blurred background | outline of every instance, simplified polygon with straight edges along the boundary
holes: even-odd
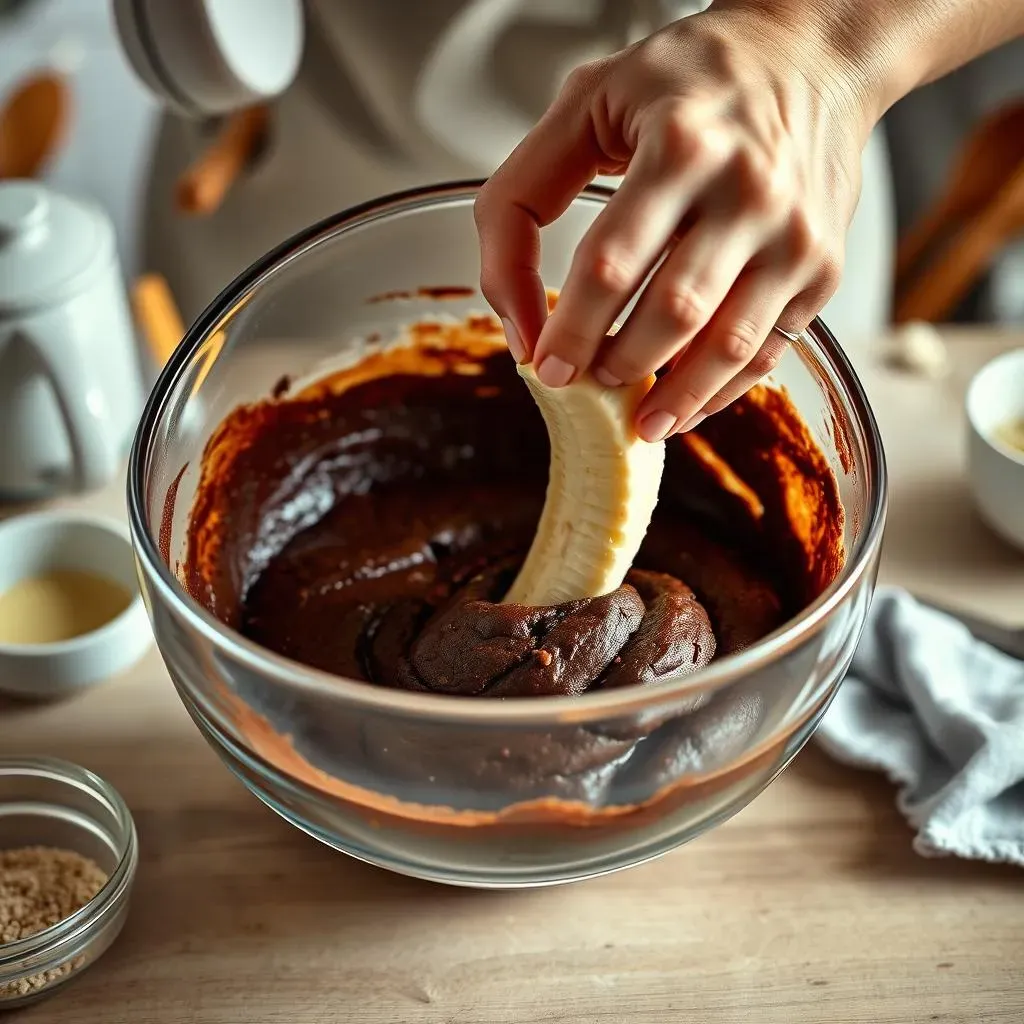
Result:
[[[253,258],[312,221],[371,196],[433,180],[488,174],[541,111],[571,65],[624,44],[669,18],[707,5],[676,0],[563,0],[440,0],[412,5],[402,0],[306,0],[303,58],[296,82],[268,106],[191,120],[161,108],[133,74],[118,39],[111,5],[100,0],[0,0],[0,107],[22,104],[0,135],[0,170],[19,140],[12,135],[52,117],[53,135],[30,172],[52,186],[99,202],[113,220],[127,284],[149,271],[165,278],[186,323]],[[1016,201],[992,207],[1004,184],[1023,178],[1024,156],[1024,41],[1020,41],[917,93],[893,110],[865,153],[863,198],[850,236],[846,279],[824,316],[841,341],[851,345],[884,329],[894,319],[1024,323],[1024,189],[1018,186]],[[968,232],[972,258],[959,268],[949,250],[949,226]]]

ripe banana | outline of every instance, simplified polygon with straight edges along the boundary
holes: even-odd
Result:
[[[549,388],[538,379],[531,364],[518,367],[544,418],[550,438],[551,458],[547,492],[535,539],[517,576],[503,602],[543,607],[607,594],[621,586],[648,529],[657,500],[665,459],[665,442],[651,444],[636,436],[634,424],[637,407],[654,382],[654,376],[635,385],[607,388],[587,375],[562,388]]]

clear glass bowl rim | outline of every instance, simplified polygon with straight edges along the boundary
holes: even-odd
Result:
[[[571,696],[521,698],[498,702],[446,695],[418,694],[379,686],[317,670],[263,648],[222,623],[188,594],[160,556],[156,540],[147,524],[147,477],[156,429],[179,379],[187,370],[204,341],[238,308],[243,299],[279,270],[321,243],[385,217],[472,201],[485,179],[473,179],[440,183],[389,194],[340,211],[295,234],[260,258],[228,284],[186,331],[184,338],[163,368],[147,400],[130,451],[127,482],[129,524],[140,565],[155,592],[204,639],[246,668],[285,686],[373,711],[406,714],[428,719],[479,725],[585,722],[641,712],[699,691],[715,691],[770,664],[814,635],[843,602],[872,565],[882,540],[888,491],[885,459],[877,423],[854,368],[822,320],[815,318],[803,335],[842,383],[863,436],[868,496],[859,534],[836,581],[801,613],[751,647],[722,658],[695,674],[649,686]],[[614,192],[605,186],[589,185],[576,201],[606,202]]]
[[[6,944],[0,943],[0,983],[24,975],[24,962],[42,955],[54,955],[57,962],[75,954],[72,945],[91,939],[96,924],[120,905],[133,882],[138,860],[138,839],[133,817],[124,799],[111,783],[84,767],[62,759],[50,757],[0,757],[0,773],[17,777],[39,777],[82,787],[108,805],[123,835],[117,849],[118,863],[101,888],[92,898],[67,917],[40,931]],[[49,968],[31,967],[32,972]]]

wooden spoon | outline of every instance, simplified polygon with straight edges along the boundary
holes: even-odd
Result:
[[[0,112],[0,179],[23,178],[35,178],[40,174],[63,140],[70,113],[70,96],[63,79],[51,72],[44,72],[33,76],[21,83],[8,98]]]
[[[231,187],[265,141],[269,117],[267,106],[258,105],[239,112],[228,119],[212,144],[183,174],[177,184],[177,206],[180,211],[194,215],[209,215],[220,206]]]
[[[953,169],[941,198],[905,233],[899,243],[896,262],[897,291],[906,291],[906,279],[928,249],[932,248],[943,236],[960,227],[983,208],[1008,181],[1024,158],[1024,102],[1015,102],[1000,109],[981,122],[966,142]]]

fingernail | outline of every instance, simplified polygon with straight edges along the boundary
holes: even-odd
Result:
[[[703,412],[698,412],[687,420],[677,429],[676,433],[684,433],[689,431],[697,426],[707,418],[707,413]]]
[[[537,375],[541,382],[550,387],[558,388],[567,385],[575,375],[575,367],[564,360],[555,355],[549,355],[543,359],[537,368]]]
[[[601,384],[608,387],[619,387],[623,382],[601,366],[592,371],[593,377]]]
[[[517,363],[524,363],[526,360],[526,350],[518,331],[512,321],[506,318],[501,318],[501,320],[506,338],[507,345],[513,357]]]
[[[664,410],[657,410],[648,414],[640,421],[638,432],[641,438],[651,443],[664,439],[676,426],[677,418]]]

